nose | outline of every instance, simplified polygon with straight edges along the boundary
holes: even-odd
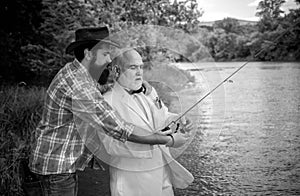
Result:
[[[143,68],[140,66],[138,66],[137,71],[137,75],[143,75]]]
[[[107,62],[110,63],[112,62],[110,55],[108,53],[107,58]]]

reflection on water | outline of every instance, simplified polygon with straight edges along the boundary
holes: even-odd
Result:
[[[195,177],[195,182],[185,190],[176,190],[176,195],[204,195],[209,194],[222,195],[300,195],[300,63],[250,63],[234,76],[231,83],[226,83],[211,96],[188,114],[196,122],[199,130],[191,145],[178,160],[189,169]],[[197,75],[198,83],[194,88],[183,91],[180,97],[183,109],[189,107],[237,68],[243,63],[217,63],[215,69],[213,64],[201,65],[191,65],[185,69],[190,69],[192,74]],[[210,66],[207,70],[204,66]]]

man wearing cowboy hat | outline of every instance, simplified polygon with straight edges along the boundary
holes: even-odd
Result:
[[[47,91],[42,118],[36,129],[35,140],[33,144],[29,162],[29,167],[32,173],[33,182],[24,183],[24,192],[29,195],[77,195],[78,179],[76,174],[76,170],[83,170],[89,163],[95,154],[98,159],[101,147],[101,143],[99,137],[103,133],[123,142],[129,141],[137,143],[148,144],[164,144],[174,147],[181,147],[188,139],[180,134],[170,134],[172,130],[144,136],[140,136],[134,133],[143,131],[143,129],[126,122],[122,119],[118,115],[103,98],[99,89],[100,87],[97,82],[102,72],[111,61],[110,56],[111,47],[118,45],[108,39],[109,31],[105,26],[98,28],[86,28],[78,29],[75,33],[76,41],[70,44],[65,51],[68,53],[74,53],[76,59],[72,62],[68,63],[60,70],[52,81]]]

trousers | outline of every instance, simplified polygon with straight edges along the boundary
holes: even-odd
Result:
[[[30,182],[24,182],[22,186],[25,195],[30,196],[77,196],[78,188],[78,177],[76,173],[67,173],[65,174],[60,174],[44,175],[34,174],[35,178],[35,180]]]

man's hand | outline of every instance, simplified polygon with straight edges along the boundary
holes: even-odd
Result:
[[[162,129],[157,132],[156,133],[160,135],[168,135],[173,133],[173,130],[168,127],[166,127]]]
[[[189,133],[194,129],[194,125],[191,120],[186,117],[181,117],[177,122],[178,116],[179,115],[174,115],[170,117],[169,117],[166,123],[170,124],[171,122],[170,129],[172,129],[172,133],[178,132],[179,131],[183,133]],[[175,120],[176,122],[174,124]]]
[[[194,128],[194,125],[190,119],[183,117],[180,119],[179,130],[180,132],[189,134]]]
[[[188,141],[189,137],[189,135],[188,134],[184,134],[180,132],[176,132],[178,133],[173,133],[172,136],[169,136],[174,138],[165,145],[168,147],[178,148],[182,146]]]
[[[177,131],[179,128],[179,124],[175,124],[173,123],[167,127],[165,127],[158,131],[157,133],[161,135],[167,135],[177,132]]]

